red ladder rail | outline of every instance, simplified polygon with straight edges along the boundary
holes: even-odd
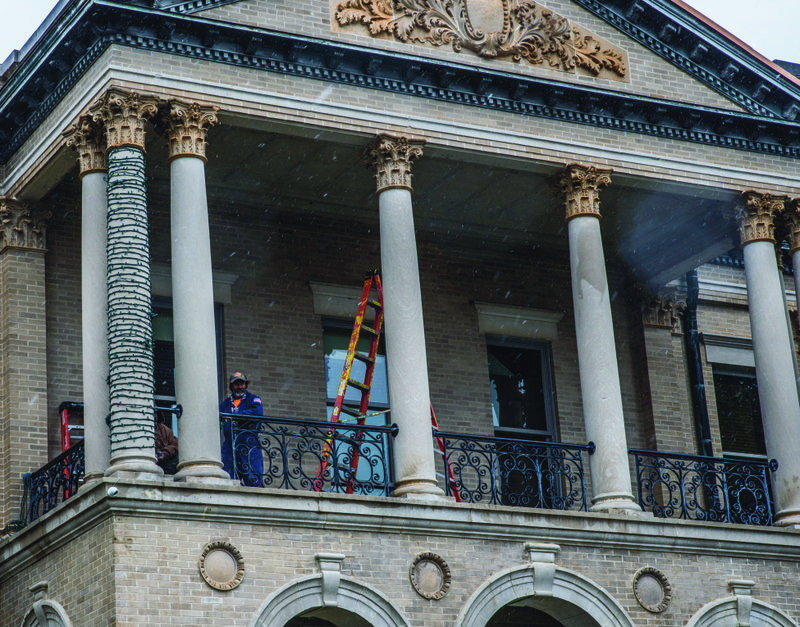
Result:
[[[380,335],[383,321],[383,292],[379,272],[373,271],[366,275],[358,306],[356,316],[330,421],[334,423],[339,422],[342,413],[352,416],[360,426],[365,424]],[[314,486],[315,491],[320,492],[330,460],[335,429],[331,428],[322,452],[320,468]],[[360,391],[361,397],[358,408],[344,404],[344,400],[350,386]],[[363,381],[359,381],[351,377],[353,364],[357,358],[366,365]],[[352,493],[352,482],[356,472],[360,456],[357,449],[351,458],[351,472],[346,493]],[[366,353],[358,351],[357,347],[363,331],[370,339],[369,348]],[[367,307],[371,307],[376,313],[371,327],[364,323]],[[377,290],[378,300],[371,298],[373,282]],[[363,435],[357,432],[355,436],[357,444]]]

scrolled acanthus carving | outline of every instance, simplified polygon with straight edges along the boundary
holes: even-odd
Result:
[[[0,251],[10,248],[18,248],[40,250],[46,250],[46,235],[47,221],[53,214],[49,211],[32,211],[27,203],[7,198],[0,198],[0,223],[2,227],[0,231]]]
[[[656,293],[658,294],[647,293],[642,296],[641,306],[643,323],[646,326],[664,328],[668,328],[674,333],[680,333],[681,329],[681,319],[686,308],[686,303],[676,299],[673,293]]]
[[[790,248],[789,252],[790,256],[800,249],[800,199],[794,199],[785,205],[785,210],[782,217],[782,226]]]
[[[381,134],[376,137],[366,148],[363,154],[364,164],[368,167],[374,168],[378,193],[387,189],[399,188],[413,191],[411,185],[411,162],[421,156],[424,141]]]
[[[144,150],[145,138],[145,132],[144,128],[147,121],[157,113],[159,99],[155,96],[144,95],[116,88],[111,88],[96,102],[90,108],[90,114],[93,120],[104,125],[106,130],[107,145],[109,149],[121,146],[132,146]]]
[[[739,232],[741,246],[757,241],[769,241],[775,244],[775,219],[783,213],[787,199],[783,196],[774,196],[770,194],[751,191],[742,192],[741,200],[736,209],[736,216]]]
[[[77,152],[80,166],[80,177],[92,172],[103,172],[107,170],[106,157],[106,144],[104,128],[100,125],[94,122],[91,115],[86,114],[81,116],[77,122],[69,127],[62,135],[65,139],[65,144]]]
[[[531,0],[501,0],[502,14],[502,29],[496,32],[485,32],[473,24],[467,6],[468,0],[347,0],[336,5],[333,16],[339,26],[363,24],[374,38],[389,34],[402,42],[422,45],[449,46],[457,52],[467,49],[486,59],[505,58],[517,62],[524,61],[532,65],[546,65],[564,71],[573,71],[577,66],[596,77],[604,68],[623,78],[627,76],[627,66],[623,52],[610,45],[603,45],[589,32]]]
[[[189,103],[177,100],[171,100],[162,110],[156,125],[156,130],[168,137],[169,159],[184,156],[194,156],[206,160],[206,137],[209,128],[218,122],[217,112],[220,108],[213,106],[205,106],[195,102]]]
[[[600,217],[600,207],[599,192],[600,188],[610,185],[612,170],[572,163],[567,165],[560,175],[556,176],[551,182],[551,190],[555,193],[563,194],[567,221],[579,216],[589,216]]]

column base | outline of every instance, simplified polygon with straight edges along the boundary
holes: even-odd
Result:
[[[800,509],[794,508],[779,511],[774,514],[773,525],[778,527],[782,527],[796,529],[800,529]]]
[[[239,485],[238,481],[231,479],[227,472],[222,469],[221,462],[211,459],[193,459],[179,462],[178,466],[179,470],[174,476],[174,482],[185,482],[224,485]]]
[[[652,516],[652,513],[643,511],[639,504],[634,501],[632,496],[627,494],[609,494],[605,495],[601,495],[592,499],[592,504],[589,509],[590,512],[606,512],[637,516],[648,517]]]
[[[441,502],[449,502],[451,499],[445,496],[444,492],[434,481],[414,479],[416,480],[403,481],[399,483],[391,494],[392,497]]]
[[[104,476],[107,477],[126,478],[138,480],[162,480],[164,476],[163,470],[155,462],[155,457],[139,456],[130,456],[117,459],[112,459],[110,467],[105,471]]]

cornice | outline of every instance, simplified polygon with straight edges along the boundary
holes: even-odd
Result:
[[[321,40],[208,20],[199,16],[177,13],[176,5],[165,11],[120,4],[111,0],[96,0],[76,5],[72,14],[62,15],[63,28],[48,31],[0,91],[0,163],[5,163],[107,48],[116,45],[295,76],[500,111],[657,137],[791,158],[800,158],[800,123],[779,119],[776,113],[763,107],[761,116],[692,105],[556,81],[548,77],[528,76]],[[800,107],[800,95],[786,97]]]
[[[105,478],[85,487],[74,496],[0,545],[0,583],[113,516],[208,523],[324,529],[329,533],[406,534],[412,536],[440,535],[454,541],[466,539],[487,542],[502,542],[512,538],[570,546],[590,546],[597,549],[726,557],[733,559],[751,559],[754,554],[766,559],[800,561],[800,535],[794,530],[771,527],[759,527],[601,513],[553,511],[449,502],[433,508],[430,503],[385,497],[371,497],[265,489],[149,481],[131,481]],[[117,488],[114,497],[106,492],[112,485]]]

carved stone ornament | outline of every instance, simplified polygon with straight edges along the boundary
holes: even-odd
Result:
[[[643,324],[647,326],[663,328],[668,328],[674,333],[680,333],[680,321],[687,304],[683,302],[675,300],[674,295],[673,294],[644,294],[642,302],[642,310]]]
[[[199,561],[199,568],[201,575],[208,585],[216,589],[225,591],[234,589],[240,584],[244,577],[245,571],[244,560],[239,550],[228,541],[210,541],[204,548]]]
[[[793,199],[786,205],[786,209],[783,215],[782,225],[790,247],[789,254],[793,255],[796,251],[800,250],[800,199]]]
[[[131,146],[144,150],[145,138],[145,132],[144,128],[147,121],[157,113],[159,99],[155,96],[148,96],[116,88],[111,88],[94,104],[90,108],[90,114],[95,122],[101,123],[105,126],[107,143],[109,149],[122,146]]]
[[[645,567],[640,569],[634,574],[633,581],[633,592],[638,603],[646,610],[652,613],[662,613],[667,609],[671,601],[672,593],[672,588],[666,576],[660,571],[651,567]]]
[[[30,208],[26,203],[6,198],[0,198],[0,221],[2,225],[0,247],[0,251],[10,248],[16,248],[42,250],[46,250],[46,235],[47,221],[53,214],[47,211],[32,212]]]
[[[411,162],[422,155],[422,148],[424,141],[380,134],[366,148],[363,155],[365,166],[374,168],[378,193],[388,189],[398,188],[413,191],[411,184]]]
[[[613,77],[627,78],[627,65],[625,52],[600,39],[582,27],[571,25],[567,19],[531,0],[348,0],[332,4],[334,26],[359,25],[373,37],[392,37],[404,43],[439,47],[450,46],[456,53],[466,49],[486,59],[506,59],[516,62],[524,61],[531,65],[542,65],[562,71],[575,72],[577,67],[589,75],[598,76],[606,69]]]
[[[106,141],[103,127],[93,121],[92,116],[85,114],[80,117],[77,123],[70,126],[62,135],[65,139],[65,144],[77,152],[80,166],[80,177],[92,172],[107,172],[106,154]]]
[[[769,241],[775,243],[775,219],[783,212],[787,198],[783,196],[774,196],[753,191],[742,192],[741,202],[736,209],[736,216],[740,238],[740,246],[757,241]]]
[[[439,600],[445,596],[449,590],[451,583],[451,575],[449,566],[441,557],[433,553],[426,552],[416,555],[411,564],[409,570],[410,581],[416,592],[426,599]]]
[[[220,108],[213,106],[203,106],[196,102],[188,103],[176,100],[171,100],[161,115],[155,130],[167,136],[169,151],[169,159],[184,156],[192,156],[200,158],[206,161],[206,137],[209,128],[219,122],[216,113]]]
[[[567,221],[579,216],[592,216],[600,218],[600,210],[599,189],[610,184],[612,170],[598,168],[594,166],[586,166],[576,163],[572,163],[567,165],[562,173],[555,179],[551,188],[556,193],[561,193],[564,197]]]

